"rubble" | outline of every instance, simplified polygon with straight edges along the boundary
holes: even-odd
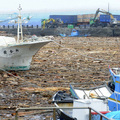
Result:
[[[65,90],[69,91],[69,87],[70,83],[77,83],[97,81],[103,81],[108,82],[110,74],[109,75],[108,64],[112,67],[118,67],[120,63],[119,58],[120,58],[119,49],[119,45],[120,39],[119,37],[115,38],[111,37],[68,37],[64,38],[60,37],[56,37],[54,38],[55,42],[52,42],[45,46],[37,52],[37,53],[33,58],[30,70],[26,71],[9,71],[11,74],[6,73],[1,71],[0,74],[0,100],[1,98],[0,104],[0,108],[1,106],[5,106],[10,107],[10,106],[21,107],[38,107],[53,106],[52,102],[52,97],[57,91],[61,90]],[[11,75],[13,72],[14,76]]]

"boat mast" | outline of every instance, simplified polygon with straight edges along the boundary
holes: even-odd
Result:
[[[20,3],[19,5],[19,9],[18,7],[19,12],[18,19],[18,24],[17,37],[17,43],[21,42],[20,41],[20,34],[21,36],[21,40],[23,43],[23,38],[22,25],[21,12],[22,9]]]

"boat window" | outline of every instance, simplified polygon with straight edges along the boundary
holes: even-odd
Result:
[[[13,53],[13,50],[10,50],[10,53]]]
[[[16,52],[19,52],[18,48],[17,50],[16,48]]]
[[[7,54],[7,51],[5,49],[4,54]]]

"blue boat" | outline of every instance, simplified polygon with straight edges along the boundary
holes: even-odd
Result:
[[[109,69],[111,76],[111,77],[113,81],[112,86],[114,86],[115,85],[113,94],[109,97],[108,102],[109,110],[112,111],[116,111],[120,110],[120,68],[113,68],[111,69],[110,67]]]

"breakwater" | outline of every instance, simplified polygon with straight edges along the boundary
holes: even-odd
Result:
[[[115,28],[107,27],[102,28],[98,27],[94,27],[90,28],[74,28],[77,29],[82,35],[85,34],[89,34],[94,37],[113,37],[120,36],[120,27]],[[43,36],[47,35],[60,36],[58,35],[63,34],[70,35],[72,30],[73,29],[67,28],[48,28],[44,29],[37,27],[29,27],[31,28],[27,27],[29,28],[25,27],[25,29],[23,26],[23,31],[24,35],[32,35],[34,34],[38,36]],[[4,28],[0,28],[0,31],[4,31],[8,34],[18,35],[17,34],[17,28],[10,27],[6,27]]]

